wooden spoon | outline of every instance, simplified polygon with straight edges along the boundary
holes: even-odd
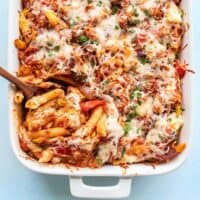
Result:
[[[50,74],[47,78],[46,80],[59,81],[60,81],[68,85],[70,85],[78,88],[83,95],[88,99],[92,99],[96,98],[94,96],[94,91],[92,91],[88,88],[90,87],[82,86],[81,83],[76,82],[72,80],[70,76],[69,75],[71,74],[62,73],[62,72],[60,73]]]
[[[44,90],[45,89],[38,86],[28,84],[23,82],[19,79],[4,69],[5,68],[0,67],[0,75],[9,81],[14,84],[20,89],[21,89],[24,94],[26,99],[29,99],[33,97],[38,91],[42,89]],[[66,77],[66,74],[59,74],[61,75],[56,74],[48,77],[47,80],[52,78],[59,81],[63,81],[65,84],[74,86],[78,88],[88,99],[93,99],[94,97],[94,95],[92,91],[88,91],[88,88],[81,86],[77,83],[70,79],[71,78]]]
[[[20,89],[21,89],[24,94],[26,99],[28,99],[34,96],[34,94],[40,90],[42,88],[36,87],[38,86],[29,85],[23,82],[13,75],[4,69],[5,68],[0,67],[0,75],[9,81],[14,84]]]

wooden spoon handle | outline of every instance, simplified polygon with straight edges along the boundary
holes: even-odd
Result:
[[[7,71],[2,67],[0,65],[0,75],[9,81],[14,84],[20,89],[22,90],[26,97],[30,98],[33,94],[31,93],[33,93],[30,87],[24,83],[16,77]]]

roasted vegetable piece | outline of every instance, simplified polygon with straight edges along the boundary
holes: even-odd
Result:
[[[48,20],[49,24],[52,24],[50,25],[54,26],[58,24],[60,20],[59,17],[57,17],[56,13],[52,10],[47,10],[45,13],[46,16]]]
[[[97,107],[97,106],[104,105],[106,103],[105,100],[89,100],[91,101],[82,102],[80,105],[81,109],[83,112],[87,112]]]
[[[22,50],[24,50],[26,48],[26,44],[23,40],[17,39],[15,41],[15,45],[17,49]]]

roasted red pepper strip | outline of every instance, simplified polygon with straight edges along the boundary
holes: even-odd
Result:
[[[88,101],[80,103],[81,110],[84,112],[87,112],[97,107],[97,106],[104,105],[106,103],[105,100],[91,100],[89,101]]]

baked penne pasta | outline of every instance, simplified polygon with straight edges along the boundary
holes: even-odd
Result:
[[[14,102],[17,104],[21,104],[23,102],[24,98],[24,94],[20,91],[18,93],[17,91],[14,98]]]
[[[60,20],[56,15],[56,13],[52,10],[47,10],[45,13],[45,14],[47,18],[49,23],[53,26],[57,25],[58,24]]]
[[[64,93],[63,90],[59,89],[54,89],[56,90],[53,90],[43,94],[44,95],[36,96],[27,101],[25,107],[29,109],[36,109],[40,106],[44,104],[53,99],[61,97],[64,97]]]
[[[40,156],[39,161],[41,163],[47,163],[52,160],[53,156],[53,151],[49,149],[45,150],[42,152],[41,158]]]
[[[95,128],[97,124],[97,123],[102,116],[103,112],[103,108],[101,107],[99,107],[95,109],[91,115],[91,116],[87,122],[86,121],[85,125],[76,131],[75,134],[76,135],[80,137],[84,137],[89,135],[93,133],[93,131]]]
[[[151,162],[167,162],[182,152],[186,146],[179,143],[180,131],[183,125],[182,80],[189,70],[187,63],[181,61],[179,57],[184,34],[188,29],[188,24],[183,20],[184,12],[179,5],[181,1],[167,0],[148,0],[138,1],[128,0],[114,1],[106,0],[102,1],[94,0],[90,1],[86,0],[33,0],[29,1],[23,0],[22,9],[19,14],[19,23],[20,37],[14,41],[18,52],[20,65],[17,75],[22,82],[39,86],[41,90],[32,98],[25,101],[22,92],[16,92],[14,101],[22,107],[23,117],[19,133],[20,144],[23,151],[41,163],[63,164],[81,167],[101,167],[106,164],[119,165],[126,165],[130,163]]]
[[[46,129],[35,132],[31,132],[29,133],[29,137],[32,139],[40,138],[41,137],[50,138],[60,136],[64,136],[69,134],[69,133],[66,129],[62,128],[48,128],[50,129]]]
[[[106,117],[107,119],[106,114],[103,114],[97,123],[97,125],[96,130],[99,135],[103,137],[106,137],[107,136],[106,125]]]

